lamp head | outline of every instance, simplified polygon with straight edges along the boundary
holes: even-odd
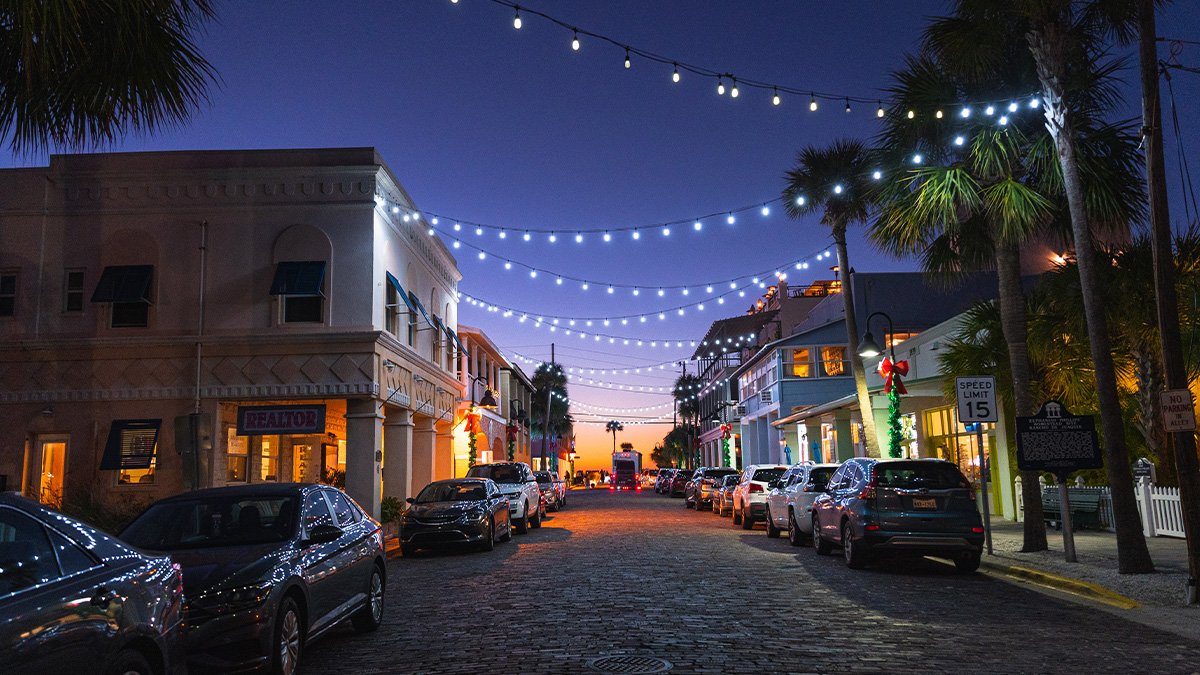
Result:
[[[491,389],[486,389],[481,399],[478,403],[478,407],[490,410],[494,410],[498,408],[498,403]]]
[[[865,358],[871,358],[879,355],[883,351],[875,340],[871,332],[867,332],[864,336],[862,341],[859,346],[859,355]]]

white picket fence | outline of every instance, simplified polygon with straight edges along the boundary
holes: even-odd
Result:
[[[1135,488],[1135,495],[1145,534],[1151,536],[1184,537],[1182,508],[1179,488],[1138,484]],[[1109,486],[1089,487],[1078,483],[1069,489],[1073,492],[1083,491],[1100,492],[1100,522],[1105,529],[1113,530],[1113,515],[1110,490]],[[1023,520],[1022,494],[1023,490],[1020,477],[1016,477],[1014,484],[1018,523]]]

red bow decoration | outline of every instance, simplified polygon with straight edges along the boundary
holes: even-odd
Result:
[[[898,395],[903,395],[908,393],[900,377],[905,376],[909,373],[909,366],[908,362],[903,360],[892,362],[889,358],[885,357],[881,362],[879,366],[879,372],[885,378],[884,393],[890,394],[894,386]]]
[[[723,424],[719,427],[722,433],[722,439],[727,439],[731,438],[732,424]]]
[[[466,416],[466,426],[465,431],[469,434],[479,433],[479,420],[480,416],[476,413],[472,412],[468,412]]]
[[[518,426],[514,424],[508,424],[506,427],[506,431],[508,440],[515,440],[516,436],[518,432]]]

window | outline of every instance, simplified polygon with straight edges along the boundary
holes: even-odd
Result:
[[[248,458],[247,437],[237,435],[235,427],[228,427],[227,432],[226,482],[248,482]]]
[[[398,338],[401,336],[401,320],[404,313],[402,309],[402,301],[398,292],[395,286],[389,283],[386,290],[385,313],[385,330],[391,333]]]
[[[63,296],[63,313],[82,313],[83,307],[84,269],[66,269],[64,273]]]
[[[821,360],[821,377],[834,377],[846,375],[848,371],[846,359],[846,346],[824,346],[820,348]]]
[[[58,578],[60,574],[50,542],[42,525],[35,520],[13,509],[0,507],[0,598]]]
[[[806,378],[811,377],[810,350],[807,348],[798,348],[791,351],[792,358],[791,367],[791,372],[793,377]]]
[[[335,521],[338,526],[345,528],[357,521],[355,511],[346,499],[341,493],[330,490],[325,492],[332,505]]]
[[[6,271],[0,274],[0,317],[11,317],[15,315],[15,311],[17,280],[17,275],[15,271]]]
[[[110,428],[100,469],[119,471],[118,484],[149,484],[154,482],[156,462],[157,439],[161,423],[161,419],[144,419],[142,420],[114,420]]]
[[[115,328],[148,326],[148,312],[151,302],[150,293],[154,267],[150,265],[106,266],[91,298],[92,303],[107,303],[111,304],[110,319],[110,326]]]
[[[69,576],[95,567],[97,563],[88,553],[79,546],[54,530],[48,529],[49,536],[58,558],[58,563],[64,576]]]
[[[327,502],[323,495],[323,490],[318,489],[310,492],[305,498],[302,514],[304,527],[309,533],[315,527],[322,525],[328,525],[333,523]]]
[[[323,319],[324,299],[323,288],[326,266],[326,261],[286,261],[277,264],[275,274],[269,294],[280,297],[282,323],[321,323]]]
[[[260,479],[263,481],[279,481],[280,449],[279,436],[265,436],[260,438]]]

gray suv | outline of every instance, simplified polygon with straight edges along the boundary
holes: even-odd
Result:
[[[495,482],[509,502],[510,519],[519,535],[526,533],[530,527],[540,528],[545,514],[545,502],[542,498],[537,479],[529,465],[522,462],[503,462],[477,465],[468,470],[467,476],[474,478],[487,478]]]
[[[812,505],[812,533],[814,548],[818,554],[828,555],[835,544],[842,547],[846,564],[852,568],[862,568],[873,558],[886,555],[938,556],[952,559],[960,573],[974,572],[980,564],[984,532],[973,487],[954,463],[933,459],[907,460],[882,460],[870,458],[855,458],[846,461],[830,478],[825,492],[818,496]]]

